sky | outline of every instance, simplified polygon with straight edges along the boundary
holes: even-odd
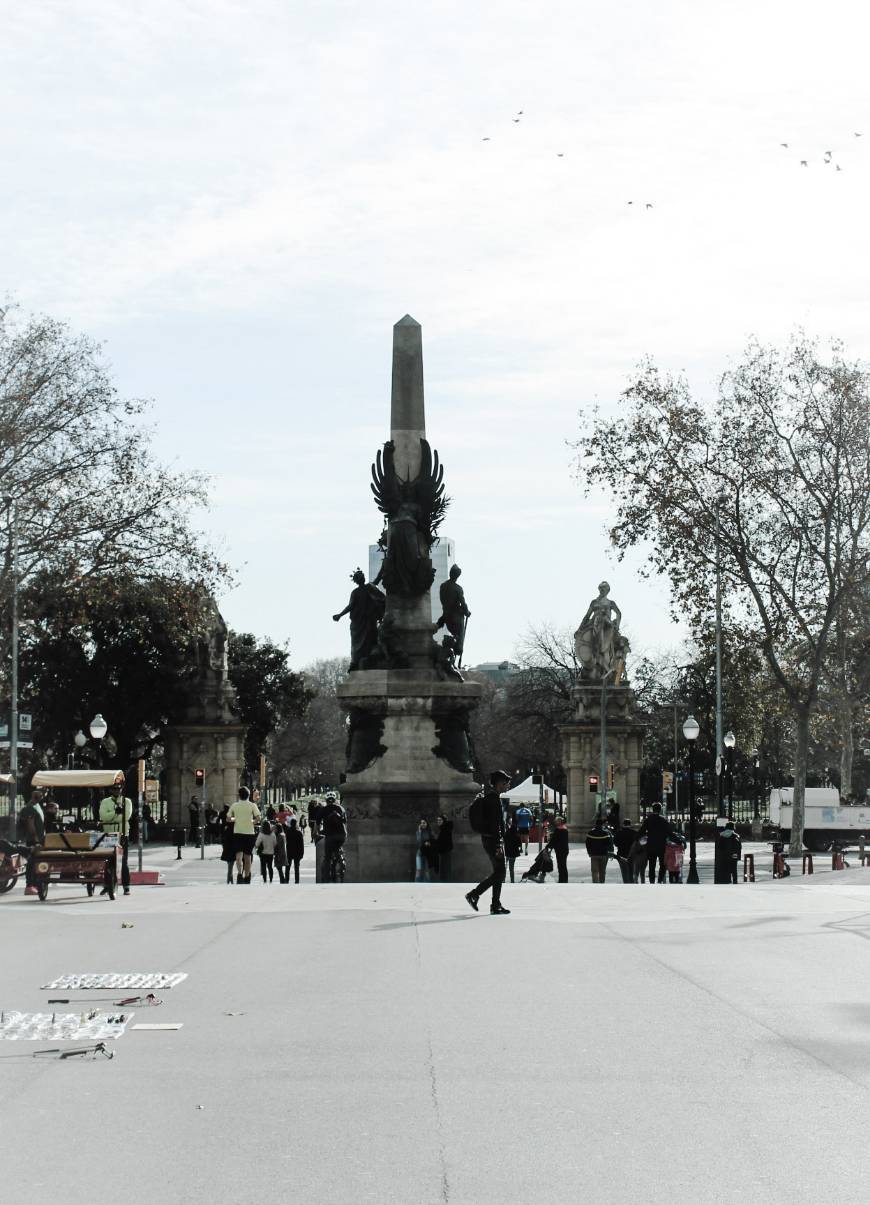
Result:
[[[392,0],[228,3],[5,0],[0,48],[0,247],[0,296],[62,319],[101,342],[121,394],[151,398],[155,448],[166,464],[210,473],[212,506],[196,520],[236,570],[236,585],[218,600],[230,626],[289,643],[293,667],[348,651],[347,621],[332,623],[382,526],[368,488],[371,461],[388,434],[392,325],[408,312],[423,325],[428,436],[441,455],[452,506],[441,533],[454,539],[470,609],[466,662],[509,659],[530,627],[575,628],[605,576],[637,653],[672,648],[684,634],[671,620],[666,581],[641,578],[642,556],[616,563],[607,542],[608,500],[586,495],[571,471],[581,409],[613,409],[643,356],[688,376],[699,397],[711,396],[721,372],[738,359],[751,336],[782,343],[794,329],[842,338],[853,356],[870,356],[866,318],[870,105],[866,52],[870,20],[852,0],[819,5],[771,2],[479,2]]]

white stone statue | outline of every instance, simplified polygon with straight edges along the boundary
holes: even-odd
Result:
[[[621,611],[614,601],[609,598],[609,584],[605,581],[600,584],[598,596],[591,602],[583,619],[574,636],[575,655],[589,679],[600,681],[613,670],[614,681],[618,680],[621,676],[629,646],[627,639],[620,634]]]

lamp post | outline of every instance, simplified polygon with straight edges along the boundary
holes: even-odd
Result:
[[[687,884],[699,884],[696,856],[696,823],[694,793],[694,755],[695,743],[700,731],[699,725],[692,715],[689,715],[683,725],[683,734],[688,743],[689,751],[689,824],[690,858]]]
[[[18,642],[19,638],[18,625],[18,580],[19,574],[18,551],[18,505],[10,495],[6,495],[3,499],[9,515],[11,535],[11,698],[9,736],[10,760],[10,776],[12,780],[9,788],[10,794],[10,833],[14,833],[16,825],[16,811],[18,788],[18,729],[19,725],[18,710]]]
[[[94,717],[89,726],[90,736],[97,742],[98,748],[98,765],[102,766],[102,743],[108,731],[108,725],[100,713],[97,713]]]
[[[733,731],[729,730],[724,737],[724,742],[726,754],[726,762],[728,781],[728,816],[732,818],[733,792],[733,773],[734,751],[736,743],[736,738]]]
[[[607,679],[616,672],[612,669],[602,676],[601,687],[600,718],[599,802],[596,819],[602,822],[606,809],[606,800],[608,768],[607,761]]]
[[[757,748],[752,751],[753,769],[753,809],[752,832],[753,839],[761,836],[760,806],[759,776],[760,760],[759,750]]]
[[[75,767],[77,753],[80,759],[82,750],[87,742],[87,738],[80,728],[75,734],[73,738],[73,742],[76,750],[70,754],[72,765],[71,769]]]

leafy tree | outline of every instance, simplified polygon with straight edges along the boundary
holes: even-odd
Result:
[[[870,587],[870,392],[865,368],[845,360],[838,346],[824,362],[815,343],[799,337],[783,353],[752,344],[742,363],[722,377],[717,397],[709,404],[693,400],[686,380],[663,375],[649,362],[624,394],[622,411],[614,417],[592,410],[577,449],[577,471],[587,489],[603,487],[616,502],[616,516],[609,535],[620,554],[637,545],[648,549],[651,569],[670,578],[674,608],[696,626],[709,614],[718,545],[726,591],[734,617],[750,630],[793,717],[795,736],[795,791],[791,851],[801,850],[811,720],[838,623],[847,623],[850,610]]]
[[[237,693],[237,710],[240,722],[247,726],[245,745],[245,762],[249,773],[255,774],[260,753],[265,752],[268,739],[279,724],[303,713],[311,694],[302,676],[288,668],[289,652],[268,639],[259,641],[253,634],[235,632],[230,630],[227,644],[229,677]]]
[[[94,714],[101,711],[109,725],[113,763],[124,770],[138,755],[147,756],[160,740],[164,726],[183,705],[192,641],[201,619],[201,595],[188,583],[168,577],[143,582],[118,573],[99,581],[88,578],[64,582],[47,570],[33,577],[22,595],[21,658],[21,696],[34,715],[34,762],[59,766],[74,749],[72,738],[78,728],[86,732]]]

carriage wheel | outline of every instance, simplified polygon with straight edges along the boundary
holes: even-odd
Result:
[[[18,875],[16,874],[12,874],[8,877],[0,880],[0,894],[4,894],[12,889],[17,881]]]

